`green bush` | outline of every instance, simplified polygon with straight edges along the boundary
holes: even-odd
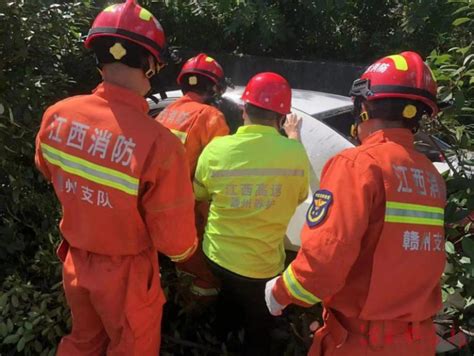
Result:
[[[445,176],[448,195],[448,202],[445,215],[446,225],[446,248],[449,266],[444,278],[443,299],[448,302],[445,312],[452,320],[454,328],[458,326],[466,332],[474,336],[474,176],[474,44],[473,40],[474,4],[467,0],[457,1],[457,8],[453,13],[452,22],[454,26],[451,33],[445,37],[439,49],[432,51],[429,60],[439,86],[439,96],[441,100],[453,104],[440,115],[440,120],[432,123],[431,130],[451,145],[451,149],[446,152],[446,160],[449,164],[453,173]]]
[[[25,281],[17,275],[11,275],[5,280],[2,286],[6,291],[0,298],[0,306],[3,316],[0,325],[0,335],[3,340],[2,350],[15,350],[26,355],[54,355],[59,338],[70,328],[71,320],[69,311],[66,307],[62,288],[60,283],[54,284],[48,292]]]
[[[445,0],[421,0],[417,1],[399,0],[262,0],[245,1],[241,0],[173,0],[159,1],[141,1],[155,13],[163,24],[173,44],[199,50],[219,51],[297,59],[321,59],[345,61],[355,63],[368,63],[382,56],[402,50],[415,49],[425,55],[438,45],[441,35],[449,30],[451,20],[449,14],[456,6]]]
[[[0,184],[0,281],[1,285],[0,304],[0,354],[23,352],[28,355],[52,354],[60,336],[66,328],[69,313],[65,306],[60,281],[59,263],[53,251],[59,240],[58,226],[60,211],[52,190],[44,181],[33,165],[35,135],[38,129],[43,111],[54,102],[75,92],[82,91],[95,80],[92,56],[86,56],[79,45],[80,33],[86,31],[95,10],[89,2],[65,2],[58,4],[48,1],[25,0],[12,2],[0,2]]]
[[[474,209],[472,179],[467,175],[473,168],[472,158],[465,153],[473,150],[473,131],[472,120],[474,55],[472,45],[473,5],[467,0],[422,0],[418,1],[398,0],[331,1],[321,0],[262,0],[250,1],[228,0],[173,0],[159,1],[145,0],[139,2],[152,10],[163,24],[171,44],[191,49],[221,51],[299,59],[315,58],[367,63],[380,56],[409,48],[427,55],[431,51],[430,62],[441,85],[439,94],[445,99],[456,98],[454,106],[442,115],[442,125],[433,123],[431,129],[453,145],[455,155],[461,163],[455,174],[447,178],[449,201],[447,212],[449,242],[446,246],[453,271],[446,276],[444,296],[460,293],[466,302],[462,307],[448,310],[466,329],[471,323],[474,265],[472,218],[467,214]],[[53,250],[60,240],[58,229],[60,210],[53,192],[33,166],[34,140],[44,109],[63,97],[90,91],[98,81],[93,58],[82,49],[81,36],[86,33],[94,16],[109,1],[103,0],[68,1],[55,2],[51,0],[22,0],[18,1],[0,1],[0,281],[0,354],[52,355],[60,338],[70,327],[70,318],[60,283],[60,265]],[[164,340],[164,350],[172,353],[181,349],[184,355],[193,347],[181,338],[190,339],[196,344],[214,344],[207,322],[199,333],[194,324],[203,320],[187,314],[188,305],[176,299],[175,276],[169,271],[162,271],[175,309],[170,315],[173,320]],[[308,314],[294,308],[288,317],[294,342],[288,344],[289,349],[304,353],[307,337]],[[212,319],[212,309],[207,316]]]

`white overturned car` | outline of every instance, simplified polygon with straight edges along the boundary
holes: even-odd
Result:
[[[298,207],[288,226],[285,244],[287,250],[297,251],[300,246],[300,232],[305,220],[306,213],[311,203],[314,192],[318,190],[321,171],[327,160],[345,148],[353,147],[356,143],[349,137],[350,128],[353,122],[352,109],[353,105],[351,98],[327,93],[294,89],[292,93],[292,112],[302,118],[301,138],[311,163],[310,182],[310,192],[305,202]],[[431,143],[427,135],[421,134],[417,136],[416,147],[431,159],[440,171],[448,170],[446,164],[441,162],[440,152]],[[168,105],[183,95],[180,90],[166,92],[167,98],[162,99],[156,94],[157,103],[150,101],[150,115],[155,116]],[[237,104],[241,104],[239,99],[245,87],[236,87],[225,92],[224,97]],[[445,144],[440,140],[437,144],[445,148]]]

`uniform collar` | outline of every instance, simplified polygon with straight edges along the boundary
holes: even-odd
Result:
[[[253,133],[266,134],[279,135],[279,132],[273,127],[261,125],[247,125],[239,127],[236,133],[239,134]]]
[[[405,147],[414,147],[414,136],[412,132],[408,129],[400,128],[391,128],[389,129],[382,129],[375,132],[365,138],[362,142],[363,145],[385,142],[394,142],[399,144]]]
[[[200,95],[196,93],[190,91],[183,95],[185,96],[182,96],[188,100],[201,103],[204,103],[204,98]]]
[[[147,101],[143,97],[132,91],[126,88],[122,87],[106,82],[102,82],[93,90],[93,94],[101,97],[107,100],[111,100],[124,102],[126,104],[137,108],[145,113],[149,112],[149,107]]]

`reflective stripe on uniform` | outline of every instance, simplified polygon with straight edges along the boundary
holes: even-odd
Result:
[[[442,208],[424,205],[387,201],[386,203],[385,222],[415,224],[437,226],[444,226],[444,209]]]
[[[228,177],[251,176],[304,176],[304,170],[296,169],[274,168],[257,168],[253,169],[246,169],[224,170],[217,170],[212,172],[212,177]]]
[[[187,136],[187,134],[188,133],[173,129],[170,129],[171,132],[177,137],[178,137],[183,144],[186,142]]]
[[[137,178],[109,168],[101,166],[86,160],[61,151],[46,144],[42,143],[41,147],[44,158],[50,163],[59,167],[64,171],[81,177],[90,181],[114,188],[134,196],[138,195],[139,181]]]
[[[297,299],[307,304],[313,305],[321,301],[315,296],[308,291],[299,283],[294,274],[290,265],[283,273],[283,280],[286,287],[292,296]]]
[[[197,248],[197,243],[196,243],[191,247],[186,250],[186,251],[181,254],[175,255],[169,255],[168,257],[174,262],[179,262],[184,260],[188,257],[194,253]]]

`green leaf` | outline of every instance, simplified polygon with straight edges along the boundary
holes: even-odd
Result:
[[[463,66],[467,66],[467,64],[468,64],[470,60],[474,58],[474,54],[471,54],[469,55],[465,58],[463,62]]]
[[[18,297],[16,295],[12,295],[11,300],[12,305],[16,308],[18,308],[19,304]]]
[[[11,332],[13,331],[14,325],[11,319],[8,319],[7,322],[7,326],[8,332],[12,333]]]
[[[464,126],[460,126],[456,127],[456,138],[459,142],[460,141],[464,132],[465,128]]]
[[[468,6],[464,6],[459,8],[455,11],[451,14],[453,15],[456,15],[457,14],[465,11],[470,9],[470,6],[466,5]]]
[[[0,335],[4,337],[7,335],[8,331],[6,324],[4,322],[0,322]]]
[[[7,336],[3,341],[3,344],[16,344],[20,337],[20,335],[15,334]]]
[[[451,60],[452,56],[448,54],[445,54],[437,56],[435,60],[435,64],[440,65],[447,62]]]
[[[445,245],[445,249],[448,254],[454,254],[455,252],[455,248],[453,243],[449,241],[446,241]]]
[[[449,295],[443,288],[442,291],[442,299],[443,303],[446,302],[449,296]]]
[[[43,350],[43,347],[41,343],[37,340],[35,340],[33,344],[33,346],[36,352],[39,353]]]
[[[22,337],[19,341],[17,345],[17,351],[19,352],[23,351],[23,350],[25,346],[26,342],[24,337]]]
[[[0,307],[4,307],[6,304],[8,300],[8,295],[7,293],[3,293],[0,297]]]
[[[471,19],[467,17],[462,17],[464,18],[459,18],[453,21],[453,26],[459,26],[467,22],[471,21]]]

